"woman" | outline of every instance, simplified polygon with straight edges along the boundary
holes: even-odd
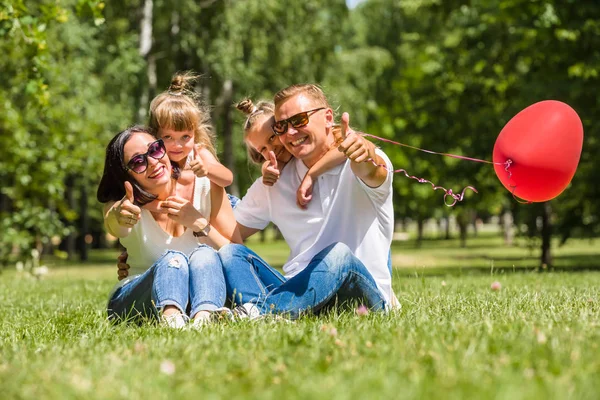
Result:
[[[211,313],[222,310],[225,299],[225,286],[221,262],[215,250],[235,239],[239,242],[239,236],[235,232],[235,220],[224,190],[204,177],[176,182],[180,171],[169,162],[163,141],[155,138],[147,127],[133,127],[117,134],[107,146],[104,171],[97,193],[98,200],[104,204],[105,225],[108,232],[119,238],[128,251],[131,270],[130,278],[120,282],[109,300],[108,311],[110,319],[123,319],[140,316],[157,317],[169,327],[182,328],[190,317],[195,326],[200,326],[210,318]]]

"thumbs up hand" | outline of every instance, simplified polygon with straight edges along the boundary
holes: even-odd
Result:
[[[124,184],[125,190],[125,194],[123,198],[116,203],[113,209],[116,214],[117,221],[119,225],[128,228],[133,227],[139,220],[141,216],[141,209],[134,204],[135,200],[134,197],[133,188],[130,182],[126,181]]]
[[[278,166],[278,162],[274,152],[270,151],[268,155],[268,160],[264,162],[262,167],[263,183],[268,186],[273,186],[277,181],[279,179],[280,173]]]
[[[343,112],[341,124],[341,131],[336,138],[336,142],[338,145],[338,150],[346,155],[347,158],[356,163],[367,161],[371,157],[369,151],[372,147],[372,144],[361,135],[357,133],[349,127],[349,114]],[[337,142],[338,138],[342,142]]]
[[[198,177],[203,177],[208,175],[208,165],[204,163],[200,155],[201,145],[199,144],[195,144],[194,149],[194,157],[189,164],[190,168],[194,173]]]

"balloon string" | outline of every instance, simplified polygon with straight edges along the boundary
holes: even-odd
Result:
[[[476,193],[479,193],[474,187],[470,186],[465,186],[460,194],[454,193],[452,189],[447,189],[441,186],[437,186],[432,182],[426,179],[411,175],[404,169],[391,170],[384,164],[377,164],[371,157],[367,161],[371,162],[375,166],[384,168],[389,171],[393,173],[397,173],[402,172],[407,178],[416,180],[420,183],[429,183],[434,191],[437,190],[442,190],[445,192],[444,197],[444,201],[445,205],[449,207],[453,207],[456,203],[463,200],[465,195],[465,191],[469,189]],[[451,197],[453,199],[451,203],[448,203],[448,197]]]
[[[452,189],[447,189],[441,186],[437,186],[432,182],[426,179],[411,175],[404,169],[390,170],[385,164],[377,164],[371,157],[367,161],[378,167],[381,167],[393,173],[397,173],[402,172],[407,178],[416,180],[420,183],[427,183],[431,184],[433,190],[442,190],[445,192],[444,199],[445,206],[451,207],[464,199],[465,192],[468,188],[478,194],[478,191],[472,186],[466,186],[459,194],[452,191]],[[370,137],[385,142],[431,154],[439,155],[464,160],[478,162],[495,165],[502,165],[505,167],[505,171],[509,174],[509,180],[512,176],[510,169],[513,160],[506,160],[504,163],[485,160],[448,153],[435,152],[430,150],[420,148],[365,133],[361,133],[362,136]],[[513,198],[520,203],[522,202],[515,196],[516,185],[511,185]],[[448,197],[453,199],[452,203],[448,203]],[[530,202],[526,202],[528,205]]]
[[[365,133],[360,133],[364,136],[373,138],[381,141],[416,150],[430,154],[440,155],[463,160],[478,162],[496,165],[502,165],[506,166],[508,172],[508,168],[513,161],[508,160],[503,163],[499,162],[495,162],[469,157],[457,155],[449,153],[442,153],[416,147],[387,139],[383,138],[373,135]],[[510,161],[510,163],[507,162]]]

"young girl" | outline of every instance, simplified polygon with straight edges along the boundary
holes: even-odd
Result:
[[[150,114],[149,125],[164,142],[167,150],[167,156],[183,170],[182,178],[190,180],[190,174],[200,177],[206,176],[210,181],[222,187],[230,186],[234,178],[232,172],[217,161],[214,145],[214,136],[210,123],[208,111],[196,97],[193,91],[188,89],[192,87],[197,77],[193,73],[175,74],[167,91],[157,96],[150,104]]]
[[[292,157],[282,144],[272,128],[274,121],[274,104],[266,101],[259,101],[255,106],[251,99],[245,99],[238,103],[237,108],[248,116],[244,125],[244,139],[247,145],[248,158],[257,164],[262,163],[262,169],[263,183],[268,186],[275,184],[279,178],[280,173]],[[308,171],[298,189],[297,194],[297,203],[300,208],[306,208],[312,197],[312,188],[314,180],[320,175],[345,161],[346,157],[334,147],[312,167]],[[338,126],[334,126],[334,135],[338,135],[342,129]]]

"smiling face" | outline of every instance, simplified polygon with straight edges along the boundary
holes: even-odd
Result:
[[[277,160],[284,162],[288,162],[292,156],[281,143],[278,137],[274,133],[271,127],[273,122],[273,117],[269,115],[264,115],[266,116],[259,117],[247,131],[245,141],[246,139],[247,144],[253,148],[262,155],[265,160],[269,159],[268,155],[270,151],[274,151]]]
[[[176,131],[172,129],[159,129],[159,137],[163,139],[167,152],[168,158],[173,161],[179,163],[187,157],[194,147],[194,131]]]
[[[138,174],[132,171],[128,172],[133,179],[145,190],[153,194],[160,195],[162,191],[170,185],[171,175],[171,165],[168,158],[164,156],[158,160],[150,156],[147,156],[147,167],[145,171]],[[133,134],[125,144],[123,150],[124,155],[123,162],[126,166],[132,158],[138,155],[147,153],[149,145],[156,141],[156,138],[149,134],[137,132]]]
[[[289,122],[287,128],[287,132],[280,136],[279,139],[288,151],[294,156],[302,160],[307,167],[314,165],[329,149],[333,142],[333,137],[329,132],[333,124],[333,111],[328,107],[310,114],[308,125],[298,128],[294,128]],[[287,99],[276,107],[275,112],[275,117],[277,121],[287,119],[297,114],[325,106],[305,95],[301,93]]]

